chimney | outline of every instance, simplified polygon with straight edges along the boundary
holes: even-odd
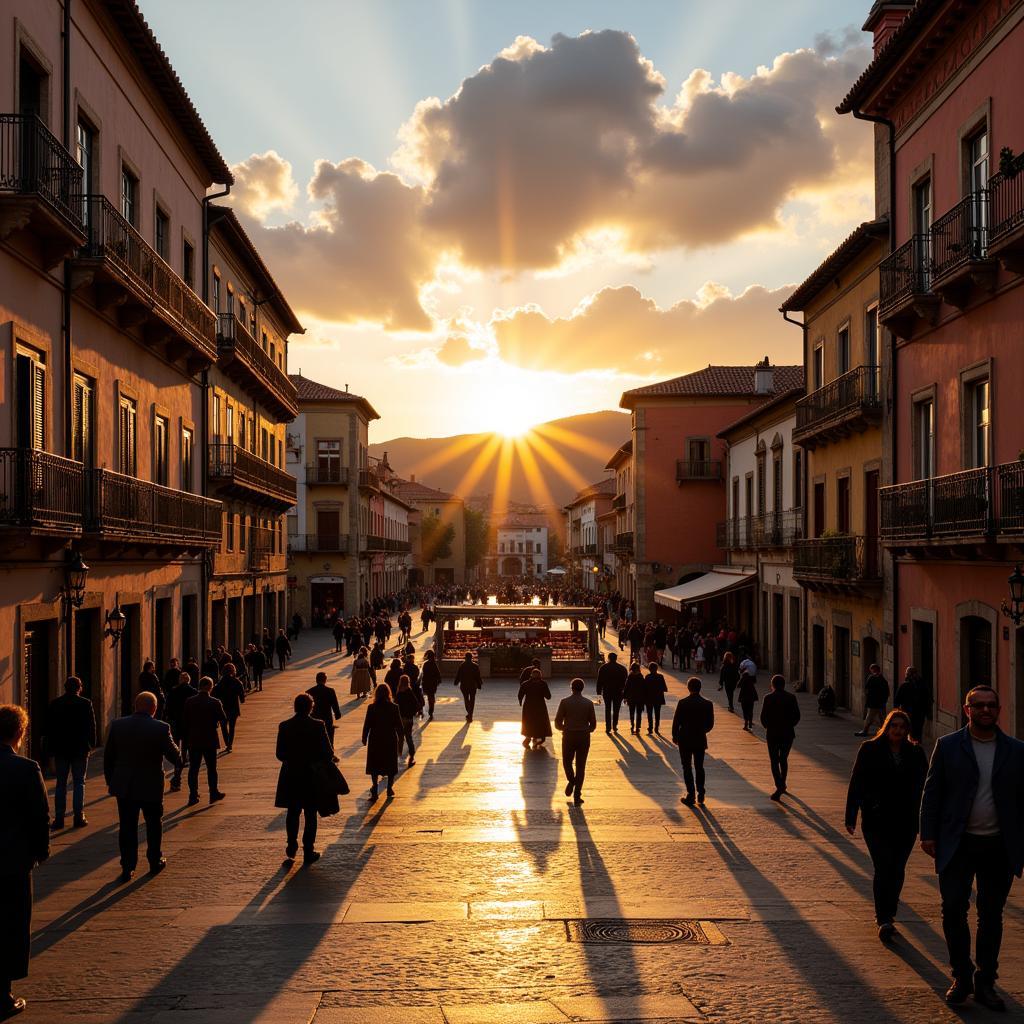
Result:
[[[755,365],[754,373],[754,390],[756,395],[768,395],[774,393],[774,371],[770,363],[767,354],[763,361]]]
[[[875,0],[867,19],[863,26],[863,31],[869,31],[873,33],[873,53],[877,55],[914,6],[913,0]]]
[[[410,474],[410,482],[414,483],[416,482],[416,478],[415,474]]]

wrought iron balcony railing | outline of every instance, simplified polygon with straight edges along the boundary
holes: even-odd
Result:
[[[347,486],[349,482],[349,468],[333,462],[319,461],[306,465],[306,485],[330,485]]]
[[[371,490],[379,490],[381,485],[380,477],[376,470],[365,467],[359,470],[359,487]]]
[[[616,552],[632,554],[634,542],[634,533],[630,531],[615,534],[615,548]]]
[[[719,481],[722,477],[722,464],[720,460],[687,460],[681,459],[676,462],[676,478],[679,483],[686,481]]]
[[[626,499],[627,497],[625,493],[619,493],[614,496],[612,503],[612,508],[617,511],[624,509],[626,505]]]
[[[806,582],[813,581],[835,585],[876,584],[880,582],[881,574],[877,539],[854,535],[844,535],[834,537],[797,540],[794,549],[793,574],[799,580]]]
[[[989,214],[989,195],[987,190],[980,190],[965,197],[943,216],[934,222],[931,232],[932,246],[932,276],[937,281],[953,273],[960,267],[984,258],[987,252],[987,226]]]
[[[931,295],[932,257],[931,235],[926,233],[914,235],[880,263],[880,315],[883,319],[894,307],[910,301],[916,296]]]
[[[1019,244],[1024,230],[1024,154],[1019,154],[1001,171],[989,180],[989,209],[990,223],[988,243],[990,251],[1000,249],[1014,237]]]
[[[85,487],[82,464],[47,452],[24,448],[1,448],[0,453],[0,526],[72,535],[81,534],[83,523]]]
[[[881,534],[886,542],[897,545],[908,542],[943,541],[983,537],[992,534],[1001,520],[996,503],[996,494],[1008,504],[1008,524],[1016,519],[1015,502],[1019,499],[1024,478],[1015,468],[1017,464],[995,467],[983,467],[882,488],[880,492],[881,506]],[[999,480],[998,492],[993,483],[995,474]]]
[[[285,419],[293,419],[298,413],[297,389],[292,381],[255,339],[246,326],[232,313],[220,313],[217,319],[217,340],[219,359],[229,374],[235,365],[243,369],[248,384],[265,403]]]
[[[257,500],[267,498],[274,505],[289,507],[295,504],[297,489],[296,479],[288,473],[264,461],[241,446],[228,442],[213,442],[208,447],[208,475],[212,481],[223,487],[236,489]]]
[[[745,517],[733,518],[717,524],[716,533],[717,546],[725,550],[739,550],[790,546],[803,536],[803,510],[798,508]]]
[[[347,554],[349,550],[349,538],[347,534],[319,534],[293,535],[288,537],[288,549],[290,554],[303,553],[320,553]]]
[[[412,548],[411,542],[407,540],[396,539],[388,537],[385,541],[385,550],[389,552],[398,553],[404,553],[411,552]]]
[[[794,441],[812,447],[817,442],[823,443],[848,431],[881,419],[880,367],[863,364],[845,373],[796,402],[796,424],[793,434]]]

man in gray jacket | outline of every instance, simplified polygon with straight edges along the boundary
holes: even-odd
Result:
[[[556,712],[555,727],[563,732],[562,747],[563,766],[567,780],[565,795],[574,795],[574,803],[577,807],[584,802],[581,795],[592,733],[596,728],[596,716],[593,702],[583,696],[584,682],[582,678],[574,678],[570,684],[572,692],[570,696],[562,699]]]

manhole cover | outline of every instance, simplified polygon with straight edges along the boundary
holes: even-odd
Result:
[[[684,942],[707,945],[725,944],[724,936],[710,923],[690,920],[638,919],[627,920],[613,919],[566,920],[568,940],[572,942],[615,944],[658,944]]]

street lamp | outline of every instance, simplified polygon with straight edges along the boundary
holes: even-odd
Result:
[[[1010,618],[1016,626],[1020,626],[1024,617],[1024,575],[1019,562],[1008,579],[1010,594],[1010,605],[1004,600],[1001,607],[1003,614]]]
[[[86,582],[90,568],[84,561],[80,552],[72,549],[67,549],[65,554],[64,575],[64,583],[60,591],[61,599],[64,605],[64,621],[69,621],[71,607],[80,608],[84,602]]]
[[[127,617],[121,609],[118,598],[115,595],[115,605],[113,609],[106,614],[106,628],[103,636],[111,638],[111,646],[116,649],[122,636],[127,621]]]

